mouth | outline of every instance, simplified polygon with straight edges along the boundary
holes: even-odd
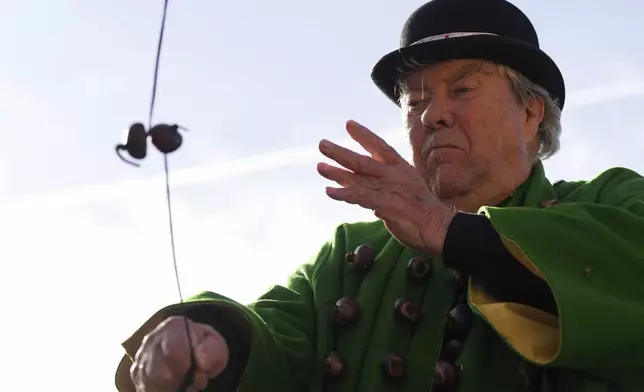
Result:
[[[426,151],[426,155],[423,157],[429,162],[427,163],[433,165],[441,162],[447,162],[456,159],[456,155],[463,151],[460,147],[454,145],[445,144],[441,145],[437,145],[433,146]]]
[[[449,152],[449,150],[457,150],[462,151],[463,149],[457,145],[451,143],[447,141],[441,142],[433,141],[429,138],[426,138],[421,149],[421,156],[427,159],[436,154],[442,152]]]
[[[436,145],[431,147],[427,152],[427,157],[430,157],[435,154],[440,152],[452,150],[463,150],[459,147],[454,145],[450,145],[446,144],[444,145]]]

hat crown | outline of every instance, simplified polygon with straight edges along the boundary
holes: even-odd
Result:
[[[400,46],[405,47],[425,38],[451,33],[471,32],[482,33],[489,33],[519,40],[538,48],[539,44],[537,33],[528,17],[514,5],[505,0],[432,0],[417,8],[407,20],[401,34]]]

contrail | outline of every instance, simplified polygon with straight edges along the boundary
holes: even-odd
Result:
[[[285,167],[317,162],[326,159],[319,152],[316,144],[293,147],[230,160],[225,162],[214,162],[181,169],[175,169],[170,172],[171,185],[173,189],[207,183],[214,183],[228,178],[274,170]],[[133,180],[121,180],[106,184],[80,186],[60,191],[37,194],[10,200],[0,201],[0,205],[5,207],[16,204],[21,205],[45,204],[58,207],[66,205],[123,197],[124,192],[131,194],[147,190],[151,187],[162,187],[164,182],[164,174],[160,173],[146,178]],[[405,141],[403,131],[395,132],[390,131],[379,134],[390,143],[395,145]],[[356,142],[347,138],[336,142],[345,146]]]
[[[640,80],[628,81],[595,86],[570,92],[567,96],[565,110],[596,104],[603,103],[644,95],[644,79]]]
[[[266,171],[274,170],[285,167],[316,162],[324,158],[317,152],[317,144],[289,148],[235,159],[225,162],[209,163],[171,171],[171,181],[173,188],[177,188],[206,183],[214,183],[228,178]],[[162,185],[163,175],[159,174],[142,179],[117,181],[112,183],[76,187],[65,190],[29,196],[2,202],[4,206],[15,203],[31,205],[44,203],[48,205],[59,206],[80,203],[122,195],[123,191],[134,192]],[[619,100],[631,97],[644,95],[644,79],[619,83],[614,83],[595,86],[570,92],[567,98],[566,109],[576,108]],[[395,145],[405,142],[403,131],[390,131],[380,135],[390,143]],[[344,145],[356,143],[349,139],[338,141]]]

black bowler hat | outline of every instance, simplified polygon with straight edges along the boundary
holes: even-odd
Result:
[[[400,48],[384,56],[374,67],[371,76],[376,85],[393,101],[398,104],[398,93],[396,83],[401,71],[409,71],[407,60],[411,59],[423,63],[437,62],[456,59],[481,59],[505,65],[521,73],[529,79],[547,90],[557,101],[560,108],[564,107],[565,87],[561,72],[552,59],[539,48],[538,36],[532,24],[525,14],[512,4],[505,0],[432,0],[418,8],[407,20],[401,34]]]

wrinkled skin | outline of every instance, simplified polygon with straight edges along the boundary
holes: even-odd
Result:
[[[331,198],[371,209],[378,218],[382,219],[390,232],[402,243],[409,247],[436,254],[441,252],[447,226],[455,212],[440,202],[427,186],[425,181],[414,167],[407,162],[388,144],[365,127],[350,120],[347,124],[347,130],[351,136],[355,140],[370,153],[371,157],[360,155],[326,140],[320,142],[320,151],[326,156],[342,165],[345,169],[336,167],[323,163],[318,163],[318,172],[326,178],[338,183],[342,188],[327,188],[327,193]]]
[[[143,339],[141,346],[137,352],[130,373],[137,392],[173,392],[177,391],[190,367],[191,359],[185,322],[183,317],[174,316],[166,319]],[[219,375],[227,367],[229,353],[227,344],[221,335],[209,325],[188,321],[188,326],[191,336],[197,368],[194,377],[194,382],[186,392],[204,391],[209,381]]]
[[[371,156],[362,155],[323,139],[318,147],[323,154],[344,168],[318,163],[318,171],[322,176],[339,184],[340,188],[327,188],[327,195],[336,200],[358,205],[371,210],[381,219],[394,237],[407,246],[435,254],[441,253],[447,229],[456,210],[475,212],[481,205],[493,205],[501,201],[527,178],[539,147],[537,131],[544,114],[544,101],[536,99],[521,105],[515,97],[508,80],[500,74],[493,63],[457,60],[435,64],[410,75],[406,81],[407,91],[401,99],[404,123],[408,132],[413,155],[413,166],[406,162],[394,149],[368,129],[354,121],[347,122],[346,128],[350,136],[362,146]]]
[[[407,81],[408,91],[402,98],[403,122],[408,133],[413,155],[413,163],[432,191],[444,202],[466,211],[475,212],[481,205],[492,205],[501,201],[527,178],[539,146],[537,130],[544,114],[544,101],[536,98],[525,104],[518,103],[507,78],[499,73],[495,65],[486,61],[455,60],[437,64],[410,75]]]

